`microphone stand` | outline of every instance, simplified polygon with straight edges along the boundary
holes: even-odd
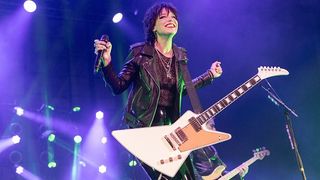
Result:
[[[291,143],[291,149],[294,151],[299,169],[299,170],[301,173],[303,180],[307,180],[301,156],[299,152],[298,147],[294,134],[292,123],[290,116],[290,114],[295,115],[293,116],[298,117],[298,115],[292,110],[282,101],[278,98],[271,92],[266,88],[262,86],[262,88],[268,92],[268,97],[272,102],[278,106],[283,108],[286,121],[286,129],[290,143]],[[270,87],[272,88],[271,85]]]

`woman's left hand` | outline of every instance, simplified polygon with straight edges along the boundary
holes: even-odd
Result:
[[[214,78],[220,77],[221,76],[223,71],[222,72],[221,62],[217,61],[213,62],[215,63],[212,63],[210,70]]]

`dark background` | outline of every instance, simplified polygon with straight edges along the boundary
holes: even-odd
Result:
[[[42,104],[53,104],[56,110],[49,116],[74,125],[67,134],[61,129],[54,129],[67,146],[73,147],[72,135],[77,133],[85,136],[94,119],[94,114],[98,109],[105,112],[105,127],[109,133],[113,130],[126,127],[121,120],[122,111],[127,98],[127,92],[119,96],[113,96],[99,76],[93,74],[93,63],[95,58],[93,40],[99,38],[103,34],[108,34],[113,45],[112,56],[115,67],[119,70],[123,64],[130,44],[144,40],[142,21],[145,10],[156,1],[142,0],[112,0],[108,1],[68,0],[58,1],[52,0],[38,1],[38,10],[32,14],[24,12],[21,0],[0,1],[0,132],[4,139],[12,134],[12,123],[19,123],[22,128],[20,132],[25,140],[20,143],[0,152],[0,169],[1,179],[20,179],[15,173],[15,164],[10,157],[11,151],[20,151],[23,157],[20,163],[31,172],[43,179],[66,179],[72,165],[72,153],[58,145],[54,146],[58,167],[53,169],[48,169],[46,161],[39,155],[47,149],[46,138],[41,138],[44,122],[37,122],[14,115],[13,107],[21,106],[32,112],[44,113],[38,110]],[[179,12],[179,31],[175,39],[175,43],[186,48],[189,56],[189,67],[193,77],[199,75],[208,69],[214,60],[219,59],[222,63],[223,75],[212,84],[198,91],[203,107],[207,108],[257,73],[257,66],[279,66],[288,70],[291,75],[271,78],[268,80],[285,103],[300,116],[292,119],[296,137],[308,179],[318,179],[320,175],[319,119],[320,59],[320,2],[315,0],[293,0],[289,1],[265,0],[258,1],[250,0],[230,0],[222,1],[212,0],[184,1],[172,0]],[[251,166],[246,179],[301,179],[296,160],[286,133],[283,111],[273,104],[267,97],[267,93],[258,85],[216,117],[216,126],[218,130],[232,134],[233,138],[226,142],[216,145],[220,155],[230,170],[252,157],[252,149],[263,146],[267,147],[271,152],[270,156]],[[129,155],[121,146],[110,137],[110,150],[113,164],[109,163],[106,175],[95,178],[116,179],[146,179],[140,167],[128,167]],[[119,11],[124,14],[124,19],[118,24],[112,23],[112,16]],[[81,111],[77,114],[71,112],[72,106],[81,106]],[[184,98],[184,111],[190,108],[189,99]]]

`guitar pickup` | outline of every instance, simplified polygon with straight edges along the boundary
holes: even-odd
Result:
[[[188,139],[186,135],[180,127],[178,127],[175,131],[176,134],[179,140],[183,143],[187,141]]]
[[[202,129],[201,124],[197,121],[199,120],[194,117],[193,116],[190,120],[189,118],[189,122],[195,131],[198,132]]]

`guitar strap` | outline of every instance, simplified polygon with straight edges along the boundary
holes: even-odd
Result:
[[[200,113],[203,111],[200,102],[198,95],[194,86],[191,78],[190,73],[187,67],[187,61],[186,57],[181,60],[179,60],[180,69],[181,69],[187,92],[190,99],[191,104],[193,108],[194,112],[199,114]]]
[[[185,82],[186,89],[190,99],[194,112],[199,114],[203,111],[200,102],[198,95],[194,86],[191,78],[190,73],[187,67],[187,60],[185,52],[184,54],[182,58],[180,57],[178,61],[179,63],[180,68],[182,72],[183,78]],[[206,167],[207,168],[213,168],[211,173],[214,173],[213,176],[217,176],[218,178],[221,174],[223,170],[224,172],[225,167],[220,159],[217,155],[215,148],[211,146],[203,148],[202,148],[193,152],[194,153],[199,155],[195,155],[197,156],[202,156],[204,155],[208,157],[209,154],[205,151],[206,149],[217,159],[214,164],[211,164],[214,166]],[[212,126],[214,129],[214,121],[212,121]],[[208,159],[208,162],[212,163],[212,161]]]

